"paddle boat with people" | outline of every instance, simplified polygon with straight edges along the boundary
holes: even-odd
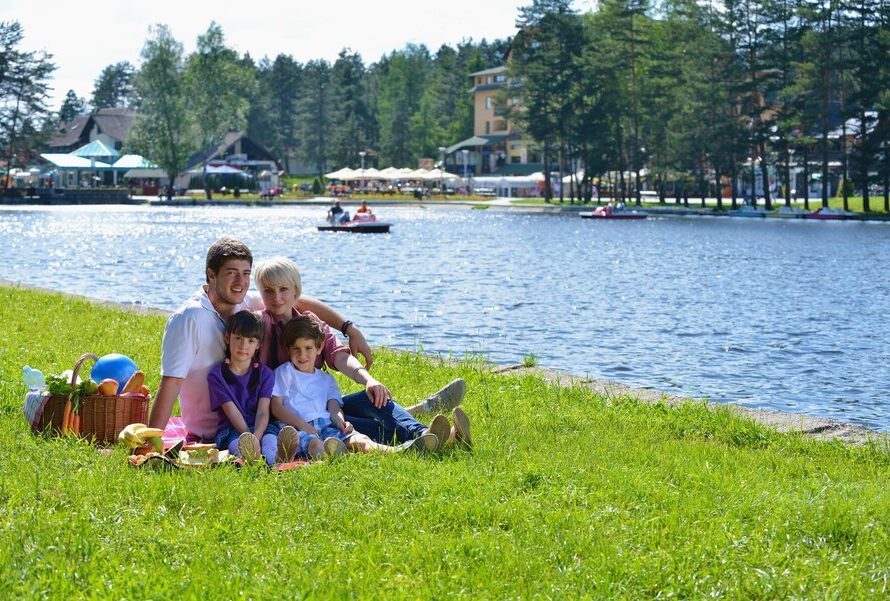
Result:
[[[377,221],[376,217],[363,200],[361,206],[351,218],[348,212],[343,210],[339,206],[339,201],[336,201],[332,209],[328,211],[327,224],[317,226],[318,231],[326,231],[360,233],[389,233],[391,224],[386,222]]]
[[[648,218],[648,214],[641,211],[629,210],[622,204],[617,205],[609,205],[597,207],[592,212],[582,212],[578,214],[583,218],[588,219],[608,219],[631,220],[640,220]]]

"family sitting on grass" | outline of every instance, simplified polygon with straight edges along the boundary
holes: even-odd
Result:
[[[455,380],[427,399],[406,410],[392,400],[390,390],[369,373],[373,359],[369,347],[358,327],[322,302],[302,295],[301,278],[296,264],[285,258],[273,258],[258,265],[255,278],[261,297],[248,293],[253,255],[243,242],[225,237],[210,245],[205,266],[207,283],[168,319],[162,343],[162,378],[150,418],[151,427],[165,428],[178,395],[182,419],[191,440],[214,441],[220,447],[253,462],[262,458],[270,464],[335,456],[349,450],[365,452],[432,451],[456,444],[471,445],[469,419],[459,407],[466,390],[463,380]],[[365,389],[343,397],[333,377],[322,368],[340,371]],[[452,411],[453,427],[444,414],[437,414],[428,427],[415,419],[412,412]],[[342,345],[326,324],[340,323],[339,330],[348,338],[350,347]],[[364,366],[355,355],[364,357]]]

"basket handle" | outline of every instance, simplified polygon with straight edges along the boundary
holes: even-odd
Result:
[[[91,353],[85,353],[78,359],[74,366],[72,375],[71,384],[73,390],[76,386],[78,374],[83,363],[88,359],[92,359],[94,362],[98,360],[98,358],[95,354]]]

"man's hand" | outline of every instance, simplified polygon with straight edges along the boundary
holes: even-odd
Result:
[[[353,433],[354,429],[353,425],[347,421],[343,421],[338,427],[342,433],[346,434]]]

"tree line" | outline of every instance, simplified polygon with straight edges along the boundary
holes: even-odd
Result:
[[[565,172],[578,165],[585,173],[578,185],[584,198],[591,199],[594,178],[612,177],[621,197],[640,197],[640,173],[645,167],[663,202],[668,182],[680,195],[722,196],[722,182],[729,181],[733,207],[740,193],[736,182],[743,178],[753,191],[757,169],[767,182],[769,168],[778,172],[785,203],[791,204],[792,165],[802,165],[807,183],[814,168],[827,184],[831,161],[840,162],[844,202],[855,187],[863,193],[863,209],[869,211],[869,186],[879,182],[884,188],[884,209],[890,212],[890,153],[886,152],[890,139],[890,0],[662,0],[600,0],[597,10],[580,15],[569,0],[535,0],[521,10],[509,64],[513,85],[500,100],[540,146],[546,162]],[[763,187],[766,208],[773,206],[768,185]],[[822,185],[822,205],[828,206],[828,185]],[[808,204],[809,185],[802,191]],[[840,137],[831,131],[841,126]]]
[[[9,159],[59,129],[58,124],[91,107],[128,106],[140,113],[127,148],[151,158],[170,174],[178,174],[196,151],[218,144],[228,131],[243,131],[269,149],[282,165],[301,164],[314,173],[357,164],[363,151],[368,165],[409,165],[473,134],[473,107],[468,74],[507,62],[512,82],[498,101],[540,151],[548,170],[583,175],[571,188],[590,201],[596,182],[607,182],[624,198],[640,198],[642,170],[663,201],[669,186],[677,196],[717,196],[722,205],[724,184],[728,182],[731,205],[760,179],[769,181],[769,171],[778,172],[785,203],[791,203],[792,167],[801,165],[805,182],[818,175],[826,183],[834,161],[840,162],[843,198],[858,188],[868,211],[870,184],[883,185],[885,210],[890,210],[890,153],[885,151],[890,135],[890,0],[601,0],[594,11],[579,13],[569,0],[534,0],[517,14],[517,34],[512,40],[466,41],[432,51],[422,45],[409,45],[367,65],[359,54],[345,48],[333,62],[317,59],[301,63],[288,54],[257,60],[230,49],[220,26],[212,22],[189,55],[164,24],[151,26],[137,68],[124,61],[106,66],[97,79],[89,103],[70,91],[58,115],[48,114],[45,97],[54,67],[50,56],[18,50],[23,33],[17,22],[0,24],[0,143]],[[828,205],[828,185],[822,185],[822,205]],[[764,203],[772,206],[769,187],[764,185]],[[551,198],[550,177],[544,193]],[[802,186],[808,204],[809,185]]]

